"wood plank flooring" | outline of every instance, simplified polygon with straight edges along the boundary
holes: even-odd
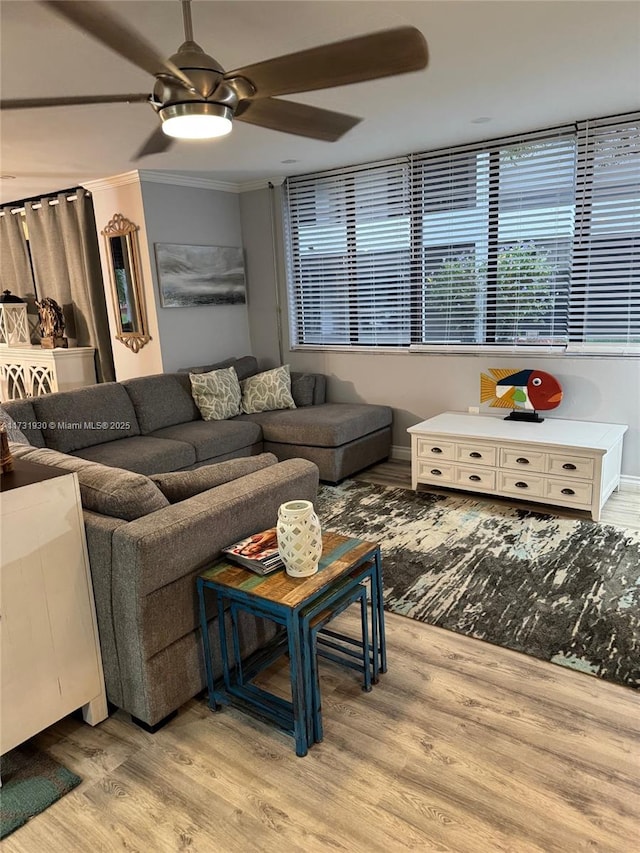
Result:
[[[573,853],[578,850],[626,853],[637,850],[640,833],[640,695],[632,690],[389,613],[387,619],[389,670],[370,694],[363,693],[356,675],[322,661],[321,668],[325,737],[305,758],[296,758],[292,738],[234,709],[211,714],[202,700],[189,701],[166,727],[152,737],[133,725],[121,710],[94,729],[69,716],[37,737],[36,742],[83,778],[82,785],[3,841],[3,853],[74,853],[78,851],[195,851],[202,853],[298,852],[393,853],[406,850],[454,853]],[[388,463],[367,473],[365,478],[393,485],[408,484],[408,464]],[[271,689],[286,692],[287,668],[280,662],[264,676]],[[342,615],[336,627],[356,629],[357,613]],[[622,516],[628,495],[620,492],[606,506],[616,524],[616,498],[623,498]],[[640,496],[632,494],[628,511],[637,513]]]

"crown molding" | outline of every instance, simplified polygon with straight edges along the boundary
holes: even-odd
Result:
[[[238,194],[267,188],[271,185],[279,186],[286,180],[281,176],[269,179],[260,179],[244,182],[233,182],[195,176],[184,173],[176,173],[153,170],[134,170],[107,178],[81,182],[83,186],[92,193],[125,185],[146,182],[211,190]]]
[[[128,172],[96,180],[82,181],[81,185],[91,192],[95,192],[103,190],[131,184],[139,183],[140,178],[140,174],[138,170],[133,170]]]
[[[238,192],[238,184],[231,182],[218,180],[211,178],[204,178],[200,176],[193,176],[186,173],[173,173],[164,171],[146,170],[139,170],[140,181],[145,181],[164,184],[221,191],[234,193]]]
[[[284,182],[285,178],[282,176],[266,179],[261,179],[245,182],[238,184],[238,192],[241,193],[268,188],[270,185],[275,186],[281,186]]]

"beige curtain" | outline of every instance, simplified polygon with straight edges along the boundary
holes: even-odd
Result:
[[[90,346],[96,349],[96,369],[98,381],[112,381],[115,375],[95,221],[91,198],[83,189],[78,189],[76,201],[67,201],[68,192],[57,195],[58,204],[51,205],[46,197],[41,203],[27,202],[24,208],[29,235],[29,243],[39,298],[51,297],[61,305],[65,317],[67,337],[75,339],[77,346]]]
[[[38,311],[35,302],[37,298],[31,265],[29,258],[29,252],[23,226],[23,216],[19,213],[11,214],[12,206],[3,208],[0,217],[0,291],[8,290],[25,300],[28,304],[28,310],[32,334],[32,343],[39,343],[40,337],[37,325]]]

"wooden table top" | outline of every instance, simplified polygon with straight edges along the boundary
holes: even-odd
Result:
[[[322,532],[323,550],[320,560],[318,572],[308,577],[302,578],[290,577],[283,568],[265,576],[259,575],[249,570],[225,560],[219,561],[202,572],[200,577],[227,589],[243,591],[262,599],[294,608],[302,604],[332,581],[346,575],[358,561],[374,554],[379,546],[375,543],[348,537],[332,532]]]

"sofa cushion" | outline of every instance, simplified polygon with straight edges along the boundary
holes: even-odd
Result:
[[[29,441],[21,429],[19,421],[14,421],[13,417],[0,405],[0,426],[3,427],[9,441],[28,445]]]
[[[141,517],[169,505],[169,501],[149,478],[139,474],[102,465],[46,448],[34,448],[27,445],[12,445],[12,451],[16,457],[32,462],[47,465],[77,473],[83,507],[88,510],[105,515],[130,521]]]
[[[118,441],[73,451],[74,456],[117,468],[122,468],[129,471],[147,474],[171,471],[191,466],[195,461],[195,451],[191,444],[184,442],[157,438],[149,436],[136,436]]]
[[[260,424],[265,441],[287,444],[326,447],[337,447],[360,438],[390,425],[392,421],[392,409],[386,406],[340,403],[329,403],[295,410],[285,410],[245,415],[239,417]]]
[[[38,419],[30,399],[14,400],[4,402],[3,407],[10,420],[23,434],[30,445],[37,447],[46,447],[42,432],[38,424]],[[15,440],[10,435],[9,440]]]
[[[133,403],[141,433],[145,435],[166,427],[200,419],[200,413],[191,394],[191,386],[187,375],[174,373],[154,375],[128,380],[122,383]]]
[[[242,412],[247,414],[284,409],[295,409],[296,405],[291,395],[291,381],[289,364],[257,374],[242,381],[241,385],[242,393]]]
[[[303,407],[313,405],[314,401],[314,390],[316,382],[316,375],[308,373],[301,373],[291,372],[291,394],[295,403],[296,407]]]
[[[235,459],[209,465],[193,470],[151,475],[150,479],[155,483],[170,503],[176,503],[220,485],[277,463],[276,455],[271,454],[260,454],[253,456]]]
[[[204,461],[243,449],[262,442],[262,430],[258,424],[234,420],[210,421],[204,421],[200,420],[165,428],[154,433],[153,437],[161,439],[169,439],[188,443],[192,446],[195,452],[197,462]]]
[[[189,374],[193,398],[204,421],[223,420],[239,414],[241,410],[241,391],[237,375],[233,367],[229,367],[202,374]]]
[[[140,435],[140,430],[133,405],[124,387],[120,384],[113,382],[33,398],[33,405],[38,420],[47,424],[42,430],[46,446],[64,453]]]
[[[216,370],[233,366],[240,380],[244,379],[258,372],[258,364],[256,358],[252,356],[245,356],[238,358],[230,358],[218,363],[187,368],[182,368],[177,372],[182,373],[194,373],[194,374],[207,373]]]

